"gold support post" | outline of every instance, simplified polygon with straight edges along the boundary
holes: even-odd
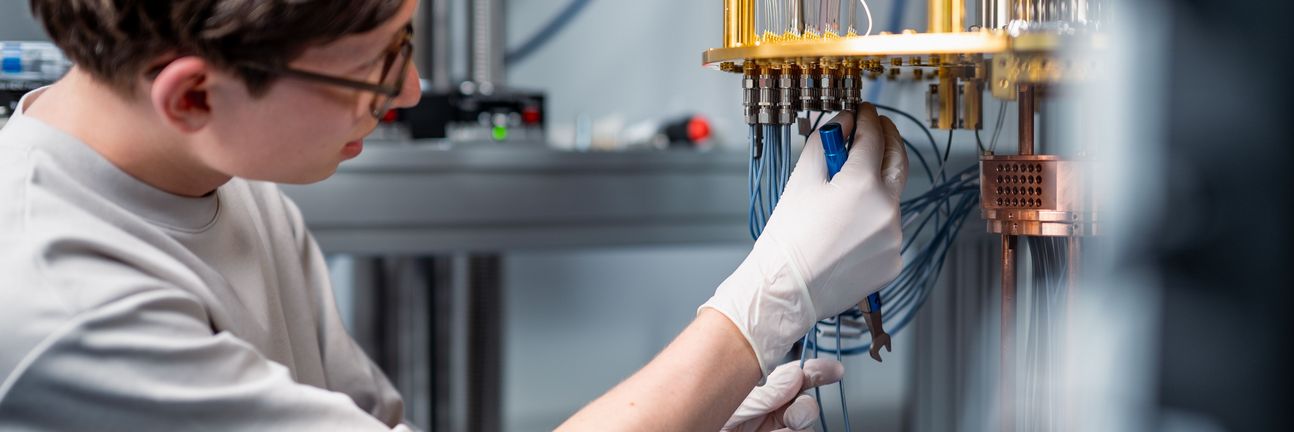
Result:
[[[955,33],[964,31],[965,9],[964,0],[928,0],[928,33]],[[960,90],[957,86],[958,77],[954,75],[954,68],[947,66],[940,66],[938,70],[939,82],[938,86],[939,112],[938,121],[936,125],[936,129],[954,129],[958,127],[958,95]],[[944,55],[941,63],[950,64],[957,63],[958,55]]]
[[[946,13],[945,6],[950,2],[946,0],[928,0],[928,5],[927,9],[928,17],[928,23],[927,32],[932,33],[936,33],[947,32],[943,24],[945,21],[944,14]]]
[[[970,130],[975,130],[982,129],[983,83],[981,79],[976,78],[964,80],[962,87],[961,100],[963,116],[962,117],[963,121],[962,128]]]
[[[754,0],[724,0],[723,45],[726,48],[753,46],[755,41],[755,15]]]
[[[740,38],[738,30],[740,27],[739,0],[724,0],[723,23],[723,47],[727,48],[740,47]]]
[[[949,32],[962,32],[966,30],[965,19],[965,1],[961,0],[949,0],[950,6],[948,21]]]
[[[756,23],[755,0],[740,0],[742,22],[741,20],[741,42],[743,46],[752,46],[756,45],[757,36],[756,29]]]
[[[952,68],[947,66],[940,66],[939,71],[938,97],[940,102],[938,121],[936,125],[936,129],[954,129],[958,127],[958,98],[960,90],[957,85],[957,77],[953,76]]]
[[[961,32],[965,30],[965,5],[964,1],[958,0],[928,0],[928,27],[927,31],[931,33],[938,33]]]

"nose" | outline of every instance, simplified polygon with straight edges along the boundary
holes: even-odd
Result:
[[[410,64],[406,73],[407,75],[400,93],[394,101],[394,106],[398,108],[409,108],[417,105],[421,97],[422,92],[420,82],[420,76],[416,64]]]

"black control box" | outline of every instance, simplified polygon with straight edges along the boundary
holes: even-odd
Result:
[[[428,90],[424,92],[418,106],[396,110],[395,121],[405,126],[413,139],[447,139],[451,141],[494,141],[498,142],[543,141],[545,126],[545,98],[543,93],[515,90],[502,90],[484,94],[478,92],[468,93],[456,89],[451,91]]]

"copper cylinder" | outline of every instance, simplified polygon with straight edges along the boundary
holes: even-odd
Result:
[[[1019,84],[1018,102],[1019,152],[1020,155],[1033,155],[1035,151],[1035,129],[1034,120],[1036,107],[1035,106],[1035,91],[1032,85],[1028,84]]]
[[[1014,431],[1015,399],[1014,389],[1015,383],[1015,344],[1016,322],[1015,310],[1016,304],[1016,259],[1018,240],[1017,236],[1003,235],[1001,239],[1001,304],[999,370],[999,389],[1001,425],[1000,431]]]

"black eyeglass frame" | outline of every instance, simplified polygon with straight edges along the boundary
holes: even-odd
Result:
[[[273,74],[375,93],[383,100],[379,107],[377,97],[374,101],[371,113],[374,118],[381,119],[393,105],[396,98],[401,94],[407,78],[408,68],[412,61],[413,43],[413,26],[409,24],[387,50],[378,84],[303,70],[285,66],[272,66],[259,64],[245,63],[238,66]],[[383,85],[393,68],[395,62],[403,59],[398,69],[395,82],[390,85]]]

